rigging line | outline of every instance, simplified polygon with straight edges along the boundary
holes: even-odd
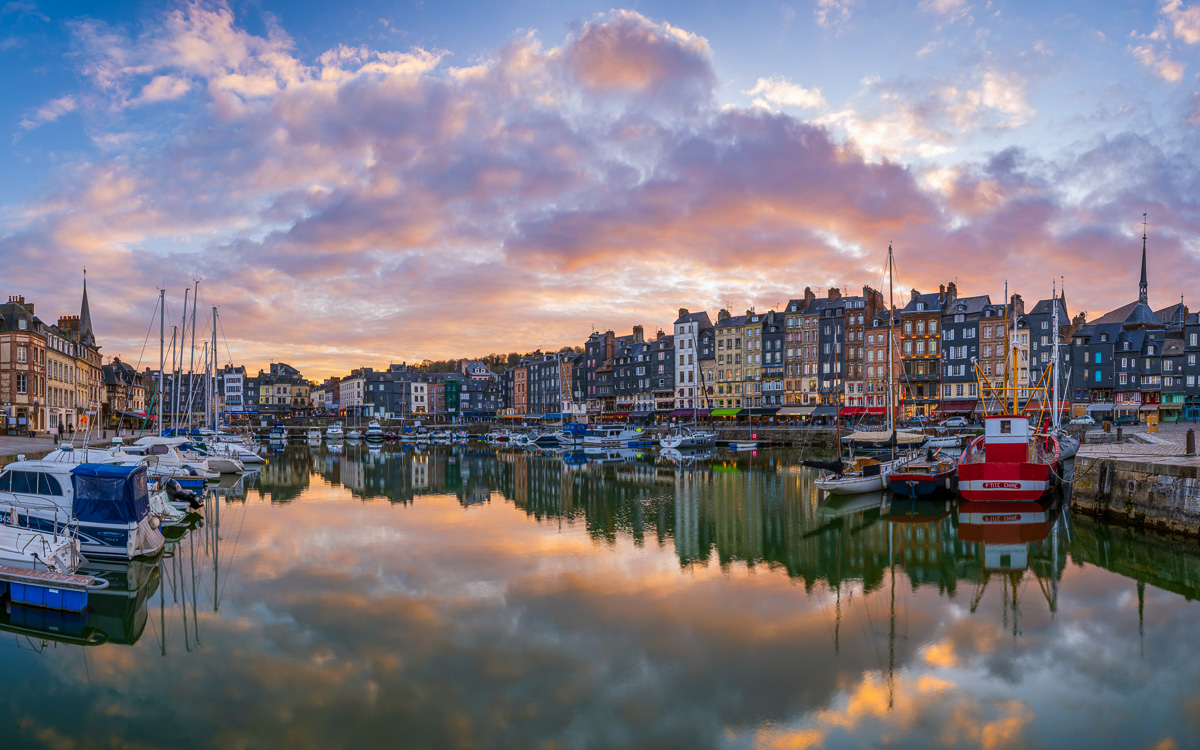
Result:
[[[227,353],[227,360],[232,367],[232,355],[223,326],[223,319],[220,315],[218,309],[218,315],[217,319],[222,339],[226,347]]]
[[[141,352],[140,351],[135,370],[140,371],[141,364],[145,353],[146,348],[150,340],[150,336],[152,332],[153,324],[157,318],[157,315],[159,311],[159,302],[156,298],[154,313],[151,318]]]

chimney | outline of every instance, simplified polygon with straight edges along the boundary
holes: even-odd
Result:
[[[718,313],[717,318],[718,322],[725,320],[731,317],[727,309],[722,308]]]
[[[943,283],[943,285],[939,285],[939,299],[945,302],[946,298],[946,287]]]
[[[644,330],[642,325],[637,325],[632,328],[633,337],[634,341],[638,343],[642,343],[644,339]]]
[[[953,301],[957,299],[957,288],[955,282],[950,282],[947,286],[947,302]]]
[[[827,298],[831,301],[835,300],[840,299],[841,295],[840,289],[836,287],[830,287],[827,291]]]
[[[678,308],[678,318],[682,318],[690,313],[687,308]]]
[[[1014,317],[1019,317],[1024,315],[1024,306],[1022,297],[1018,294],[1013,294],[1010,299],[1010,309]]]
[[[804,299],[807,308],[815,299],[815,295],[809,287],[806,287],[804,291]]]
[[[1078,328],[1086,325],[1086,311],[1080,311],[1074,318],[1071,323]]]
[[[920,294],[920,292],[914,288],[911,290],[910,297],[910,301],[915,301]]]

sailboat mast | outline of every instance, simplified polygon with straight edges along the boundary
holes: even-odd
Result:
[[[211,428],[215,434],[217,429],[218,417],[218,406],[216,386],[216,364],[217,360],[216,353],[217,308],[217,307],[213,306],[212,311],[213,319],[212,344],[211,348],[212,356],[212,360],[210,387],[210,391],[212,395],[212,419]]]
[[[1012,409],[1010,413],[1014,414],[1018,414],[1018,406],[1017,387],[1018,383],[1017,372],[1017,340],[1015,306],[1011,297],[1009,297],[1007,281],[1006,280],[1005,287],[1006,300],[1008,304],[1008,312],[1011,325],[1010,328],[1011,342],[1010,346]]]
[[[1053,339],[1052,352],[1051,377],[1053,378],[1052,412],[1051,423],[1053,428],[1057,430],[1060,424],[1059,387],[1058,369],[1059,365],[1059,334],[1058,299],[1056,282],[1054,282],[1052,297],[1053,310],[1052,315],[1052,335]]]
[[[189,405],[193,402],[192,398],[194,375],[195,341],[196,317],[196,304],[198,297],[198,288],[199,280],[195,280],[195,290],[193,294],[192,322],[191,339],[191,347],[188,377]],[[191,416],[192,412],[189,407],[188,426],[191,427]]]
[[[165,354],[165,289],[160,289],[160,301],[159,305],[160,319],[160,363],[158,384],[157,403],[159,435],[161,436],[163,432],[163,402]]]
[[[888,350],[887,412],[886,418],[888,431],[894,431],[894,376],[893,353],[893,329],[895,309],[894,304],[893,274],[894,264],[892,247],[889,243],[888,256],[888,282],[889,294],[888,317],[888,338],[887,342]]]

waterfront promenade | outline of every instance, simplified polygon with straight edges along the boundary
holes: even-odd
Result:
[[[29,456],[44,454],[57,449],[58,445],[54,438],[46,435],[40,435],[32,438],[0,435],[0,457],[10,457],[22,454]],[[98,436],[88,442],[93,446],[106,446],[110,439]],[[75,445],[82,446],[82,438],[77,438]],[[66,437],[63,442],[71,444],[70,438]]]

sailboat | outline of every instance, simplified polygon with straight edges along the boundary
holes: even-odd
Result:
[[[857,494],[883,491],[887,486],[887,478],[910,459],[907,455],[896,456],[896,447],[901,441],[894,425],[894,375],[893,358],[894,352],[893,333],[895,312],[892,280],[894,267],[893,250],[889,244],[888,253],[889,297],[888,344],[888,384],[886,428],[883,433],[865,433],[873,438],[883,437],[891,451],[891,458],[883,461],[875,458],[860,457],[856,459],[852,455],[848,465],[839,461],[831,468],[820,462],[805,463],[826,469],[815,482],[816,487],[830,494]]]
[[[1060,363],[1059,346],[1061,333],[1058,314],[1060,297],[1055,286],[1053,291],[1052,320],[1053,341],[1052,350],[1052,361],[1053,395],[1051,405],[1051,432],[1055,437],[1059,445],[1060,456],[1064,460],[1075,456],[1082,442],[1062,426],[1062,414],[1063,408],[1060,400],[1059,385],[1061,380],[1058,370]]]

